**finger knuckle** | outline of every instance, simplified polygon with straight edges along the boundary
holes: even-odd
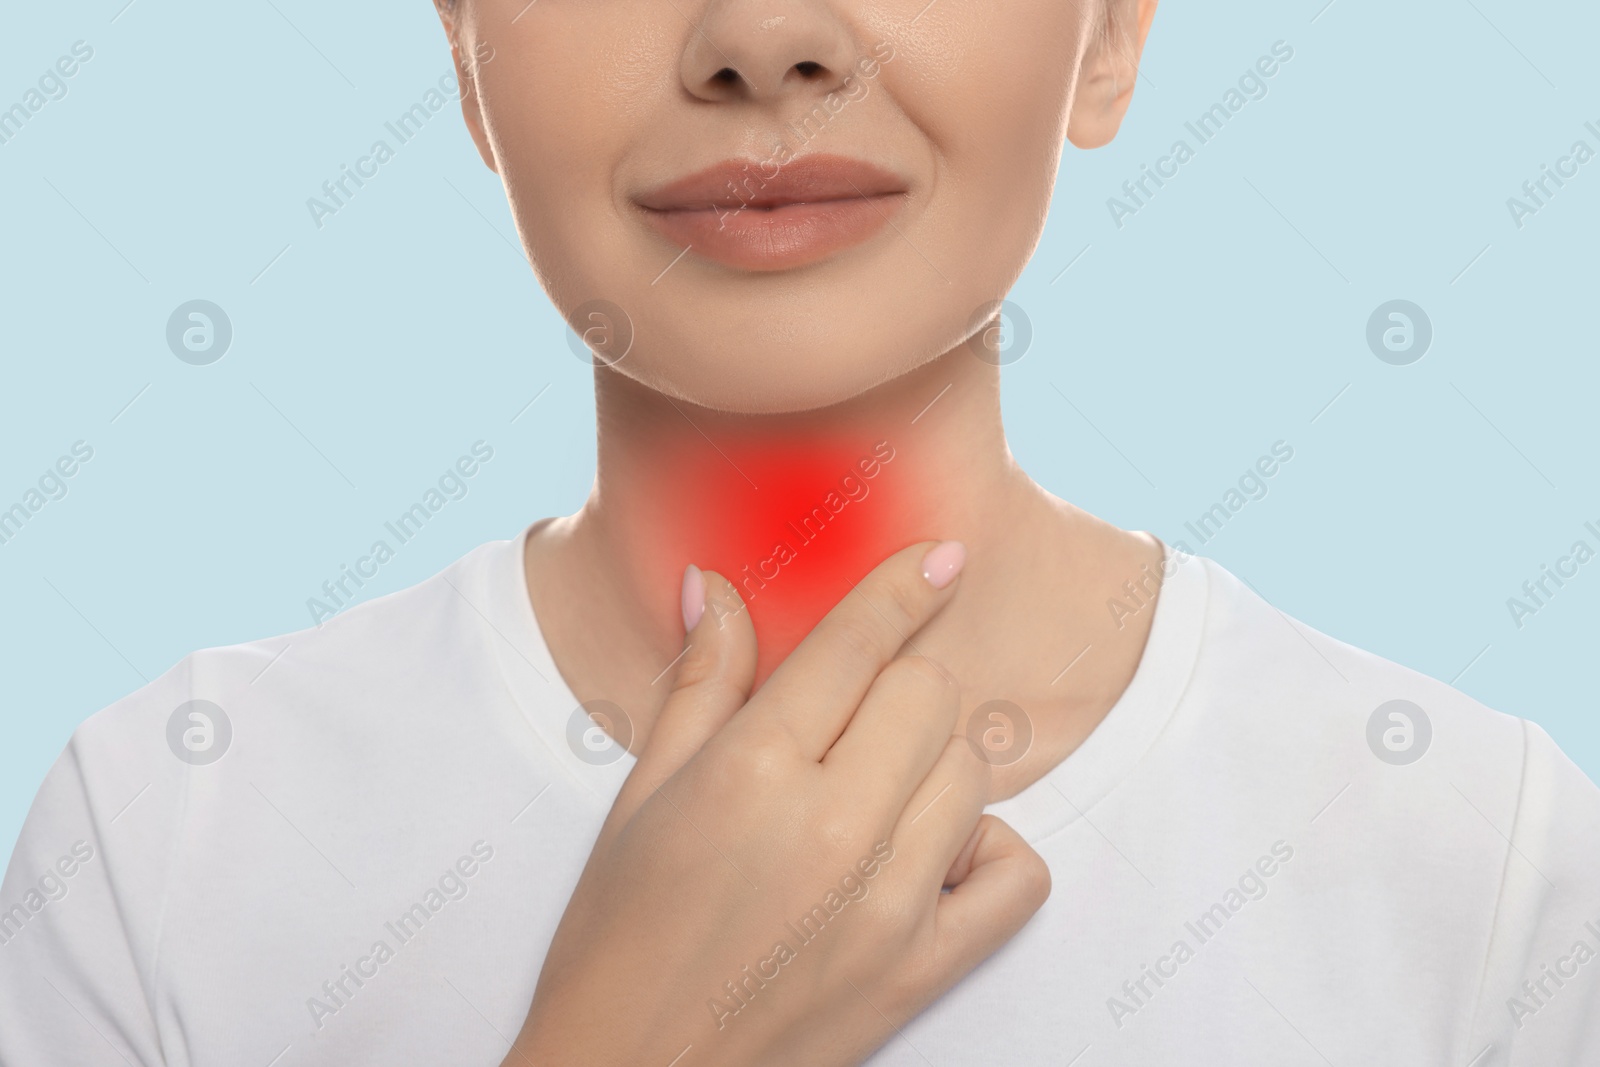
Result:
[[[879,879],[864,902],[873,915],[875,935],[887,951],[900,952],[914,936],[923,910],[915,895],[893,879]]]
[[[985,787],[992,777],[993,771],[993,764],[974,750],[973,742],[963,734],[954,735],[947,741],[943,759],[951,767],[952,773],[960,777],[963,782],[976,787]]]
[[[759,789],[764,791],[787,780],[790,768],[795,758],[792,744],[784,733],[777,731],[747,731],[726,755],[725,768],[726,777],[736,789]]]
[[[874,666],[883,658],[882,640],[870,621],[846,618],[839,621],[835,633],[840,652],[851,666]]]
[[[680,664],[673,682],[675,694],[700,689],[719,679],[721,673],[719,656],[709,642],[697,642],[692,644]]]
[[[942,700],[954,692],[954,683],[946,671],[933,661],[921,655],[908,655],[892,660],[883,673],[891,684],[914,692],[930,694]]]
[[[880,613],[897,632],[906,633],[919,627],[933,587],[919,577],[897,571],[875,575],[878,581],[864,591],[873,609]]]
[[[866,847],[866,827],[856,814],[844,808],[833,808],[819,813],[809,826],[813,843],[824,855],[834,858],[841,856],[853,857]]]

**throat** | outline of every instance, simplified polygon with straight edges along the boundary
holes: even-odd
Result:
[[[642,708],[658,699],[657,677],[682,650],[681,586],[687,564],[717,573],[733,584],[748,610],[758,644],[755,684],[759,687],[825,615],[889,555],[921,541],[962,540],[970,552],[960,594],[933,625],[954,628],[960,603],[988,611],[976,589],[1005,579],[1007,560],[1025,562],[1029,531],[1053,510],[1011,459],[1001,425],[997,374],[963,348],[837,405],[797,413],[725,413],[672,398],[604,367],[596,375],[598,447],[596,480],[581,511],[553,526],[531,551],[542,563],[530,570],[535,607],[547,606],[554,651],[567,662],[583,698],[624,694]]]
[[[634,530],[649,531],[657,544],[647,552],[670,600],[686,563],[719,573],[735,585],[750,614],[759,646],[757,682],[764,680],[836,603],[849,594],[860,579],[891,553],[935,533],[921,530],[904,443],[868,433],[840,431],[782,440],[760,433],[724,433],[714,444],[697,434],[665,443],[649,458],[639,497],[653,519]]]

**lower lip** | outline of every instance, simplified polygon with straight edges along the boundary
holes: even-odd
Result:
[[[786,205],[774,208],[717,208],[645,211],[652,225],[670,240],[710,260],[733,268],[754,271],[771,271],[791,269],[818,262],[843,249],[865,242],[880,231],[906,198],[902,192],[861,198]]]

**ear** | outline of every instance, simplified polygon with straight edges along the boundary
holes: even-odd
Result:
[[[1085,53],[1068,126],[1068,140],[1077,147],[1085,149],[1099,147],[1111,141],[1117,133],[1132,97],[1144,44],[1156,10],[1157,0],[1108,0],[1102,23],[1090,28],[1093,36]]]
[[[464,42],[462,32],[463,17],[461,9],[465,0],[435,0],[435,4],[450,46],[459,88],[462,111],[465,123],[485,165],[492,171],[499,171],[485,131],[479,93],[479,70],[494,58],[494,48],[486,41]]]

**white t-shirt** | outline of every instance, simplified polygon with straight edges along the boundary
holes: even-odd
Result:
[[[1283,616],[1213,561],[1174,556],[1133,683],[1085,745],[1022,794],[991,807],[1039,850],[1053,873],[1052,896],[1026,928],[868,1061],[876,1067],[1015,1064],[1556,1065],[1600,1062],[1600,793],[1535,724],[1490,711],[1445,685],[1328,638]],[[41,787],[0,890],[0,1062],[9,1067],[104,1064],[294,1067],[367,1063],[493,1067],[522,1023],[545,950],[631,756],[596,751],[544,643],[526,595],[521,538],[482,546],[436,577],[298,634],[199,653],[83,724]]]

